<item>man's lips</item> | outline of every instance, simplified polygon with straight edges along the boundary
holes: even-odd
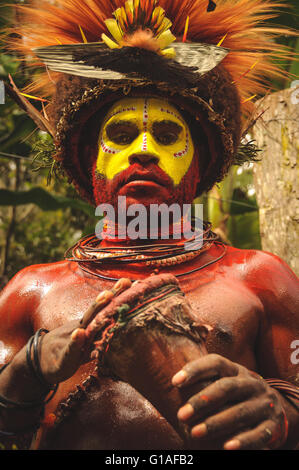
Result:
[[[166,181],[162,181],[162,178],[160,178],[155,174],[151,172],[138,172],[129,176],[122,186],[131,187],[144,185],[142,186],[155,186],[160,185],[164,186]]]
[[[155,174],[151,172],[146,172],[142,173],[142,172],[131,174],[125,183],[126,184],[133,182],[140,181],[144,181],[142,182],[148,181],[153,182],[159,184],[163,184],[163,182],[161,178],[160,178]]]
[[[140,187],[140,186],[145,187],[149,187],[160,186],[162,185],[154,181],[148,180],[133,180],[123,185],[123,188],[127,188]]]

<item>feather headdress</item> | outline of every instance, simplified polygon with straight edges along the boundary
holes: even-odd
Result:
[[[267,90],[269,77],[281,76],[281,70],[275,63],[275,59],[284,59],[289,56],[287,49],[274,42],[275,37],[285,33],[294,34],[286,29],[265,25],[265,21],[276,16],[280,8],[286,5],[270,0],[219,0],[215,3],[207,0],[145,0],[70,0],[40,1],[30,0],[28,5],[20,5],[16,7],[20,14],[20,20],[14,29],[13,50],[19,50],[21,54],[31,58],[34,64],[40,62],[36,55],[43,55],[33,51],[51,45],[73,45],[102,42],[102,45],[114,48],[120,55],[122,47],[128,46],[151,50],[155,48],[166,57],[180,56],[179,46],[199,43],[214,46],[219,47],[219,61],[223,58],[223,65],[230,74],[240,96],[244,113],[251,111],[252,104],[249,98],[254,95],[259,96]],[[54,92],[48,73],[43,73],[35,82],[33,88],[36,92],[41,89],[49,95]],[[53,48],[53,55],[57,58],[60,54],[59,47]],[[138,35],[141,29],[149,34]],[[183,43],[184,31],[187,42]],[[185,30],[188,17],[188,31]],[[228,54],[222,51],[228,48]],[[209,56],[213,52],[208,50]],[[19,39],[15,39],[17,33]],[[189,50],[185,47],[183,51]]]

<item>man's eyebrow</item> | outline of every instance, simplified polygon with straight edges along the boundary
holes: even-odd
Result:
[[[153,126],[158,125],[172,126],[178,129],[183,129],[183,127],[179,124],[173,121],[169,120],[161,119],[163,120],[156,120],[153,124]]]
[[[130,120],[125,120],[119,119],[117,120],[107,124],[107,129],[113,128],[118,126],[120,125],[133,127],[137,127],[135,123]]]

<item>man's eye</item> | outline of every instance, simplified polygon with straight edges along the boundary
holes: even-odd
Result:
[[[156,140],[163,145],[171,145],[175,143],[178,139],[178,135],[175,133],[162,133],[164,134],[156,135]]]
[[[112,138],[112,140],[116,143],[120,145],[123,145],[132,143],[135,137],[130,134],[122,133],[123,134],[114,135]]]
[[[131,123],[123,122],[121,123],[113,123],[107,126],[106,132],[109,139],[113,142],[120,145],[127,145],[132,143],[137,137],[139,132],[137,127]]]

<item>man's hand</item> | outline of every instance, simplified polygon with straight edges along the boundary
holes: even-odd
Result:
[[[185,405],[178,410],[178,419],[190,426],[192,439],[203,442],[217,442],[218,446],[227,450],[248,449],[277,449],[283,445],[287,437],[287,422],[286,417],[279,394],[273,389],[258,375],[242,366],[216,354],[210,354],[187,364],[174,376],[172,381],[173,385],[185,388],[192,384],[198,384],[214,380],[211,384],[202,388],[200,392],[191,397]]]
[[[128,279],[120,279],[111,290],[106,290],[100,293],[95,301],[85,313],[81,321],[73,321],[51,331],[42,337],[40,345],[40,365],[43,376],[49,384],[53,384],[64,381],[71,377],[82,364],[90,359],[90,354],[94,346],[93,345],[94,338],[93,329],[96,334],[96,323],[90,330],[87,335],[86,329],[89,325],[93,325],[93,321],[97,314],[110,303],[113,298],[125,290],[130,288],[132,282]]]

